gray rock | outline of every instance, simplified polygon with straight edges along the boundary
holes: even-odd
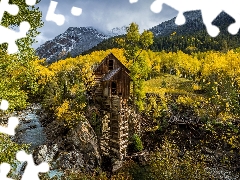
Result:
[[[67,152],[69,153],[63,152],[59,154],[59,158],[56,160],[56,164],[60,167],[62,168],[60,169],[77,169],[79,170],[84,169],[84,168],[86,165],[82,154],[76,151],[71,151],[73,152]]]
[[[40,164],[42,162],[46,162],[51,163],[56,155],[59,149],[58,150],[58,145],[56,144],[54,144],[50,146],[44,145],[39,146],[37,149],[35,149],[34,157],[36,164]]]
[[[115,172],[121,169],[123,165],[123,162],[118,160],[116,160],[112,165],[112,172]]]
[[[70,131],[67,136],[67,141],[72,144],[75,149],[76,147],[76,151],[78,151],[83,154],[83,157],[86,164],[87,165],[86,168],[89,169],[95,168],[100,166],[101,161],[101,157],[99,153],[99,150],[97,137],[89,122],[87,121],[83,121],[85,122],[80,122],[77,127]]]
[[[52,141],[48,139],[49,144],[42,145],[35,149],[34,154],[34,158],[36,163],[38,164],[44,161],[48,162],[52,169],[72,170],[89,172],[93,172],[96,168],[100,167],[101,161],[101,157],[98,150],[98,143],[97,138],[94,131],[87,120],[82,122],[81,122],[73,129],[68,132],[65,136],[58,134],[58,137],[52,140]],[[51,122],[54,124],[57,122]],[[46,127],[52,127],[51,125]]]

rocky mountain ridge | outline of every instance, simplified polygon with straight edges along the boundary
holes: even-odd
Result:
[[[126,33],[125,26],[120,28],[114,28],[109,32],[102,32],[92,27],[70,27],[63,33],[57,36],[52,40],[48,41],[36,49],[36,54],[41,58],[45,58],[48,63],[54,62],[60,59],[64,59],[69,56],[75,57],[95,47],[113,37],[116,36],[122,35]],[[170,35],[175,32],[179,35],[191,35],[197,33],[201,31],[206,31],[205,25],[204,25],[202,20],[201,11],[190,11],[183,14],[186,18],[186,23],[180,27],[175,24],[175,18],[169,20],[149,29],[153,33],[155,37],[166,37]],[[226,30],[229,25],[234,22],[234,19],[227,15],[226,13],[222,12],[212,23],[217,26],[225,33],[227,32]]]
[[[175,24],[175,21],[176,17],[170,20],[164,22],[150,29],[149,30],[156,36],[154,37],[161,36],[167,36],[174,32],[175,32],[179,35],[190,35],[196,33],[200,31],[206,31],[206,28],[204,24],[202,19],[202,15],[200,10],[196,11],[193,11],[185,12],[184,15],[186,19],[186,23],[183,25],[179,26]],[[230,24],[234,22],[234,19],[224,12],[221,12],[217,17],[212,23],[212,24],[217,26],[222,30],[226,31],[226,29],[229,25]]]
[[[64,59],[69,56],[74,57],[78,56],[78,55],[87,50],[95,46],[104,40],[114,36],[121,35],[125,33],[125,27],[118,28],[114,28],[110,31],[107,33],[102,32],[92,27],[69,27],[65,32],[57,36],[53,39],[46,42],[36,49],[36,54],[41,58],[45,58],[48,63],[56,62],[55,61],[60,59]]]
[[[59,59],[63,59],[67,57],[70,53],[72,57],[73,56],[76,56],[96,45],[105,39],[109,38],[108,36],[102,33],[91,27],[69,27],[65,32],[57,36],[52,40],[50,40],[45,43],[38,48],[36,50],[37,55],[41,58],[46,58],[46,61],[49,63],[53,62]]]

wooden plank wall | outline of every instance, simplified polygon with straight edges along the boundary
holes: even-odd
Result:
[[[128,120],[127,107],[124,103],[123,99],[122,98],[117,96],[113,96],[109,102],[111,107],[107,113],[109,117],[109,121],[101,121],[103,122],[103,126],[106,126],[106,122],[110,125],[106,128],[103,129],[107,129],[107,134],[105,131],[104,138],[101,139],[102,142],[100,143],[102,147],[101,148],[105,155],[109,155],[110,157],[114,157],[120,159],[118,160],[122,160],[125,158],[127,149],[128,141]],[[108,137],[106,139],[106,133]]]

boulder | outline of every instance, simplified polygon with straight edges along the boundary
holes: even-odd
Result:
[[[72,129],[65,134],[58,134],[56,138],[56,134],[50,137],[54,137],[56,139],[48,139],[48,144],[42,145],[35,149],[34,153],[33,153],[36,164],[38,164],[44,161],[48,162],[52,169],[73,170],[85,172],[91,172],[95,171],[95,169],[100,167],[101,161],[101,157],[99,152],[98,141],[94,131],[91,126],[87,120],[81,122],[73,129]],[[50,125],[46,127],[54,127]],[[54,124],[57,122],[51,122]],[[52,132],[56,132],[54,129]],[[48,130],[50,133],[49,129]]]

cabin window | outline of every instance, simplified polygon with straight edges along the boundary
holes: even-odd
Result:
[[[117,93],[117,86],[116,82],[112,82],[111,85],[111,91],[112,95],[116,95]]]
[[[113,70],[113,60],[109,60],[109,68],[108,66],[109,70]]]

